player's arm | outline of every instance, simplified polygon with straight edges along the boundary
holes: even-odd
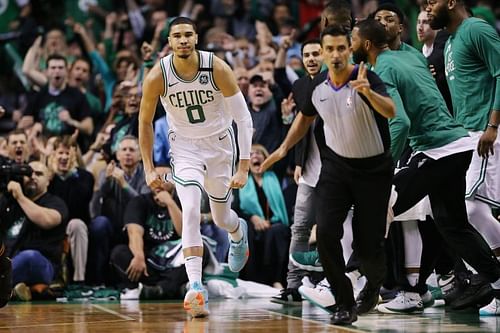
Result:
[[[157,63],[148,74],[144,80],[142,90],[142,97],[140,106],[139,121],[139,144],[147,182],[149,186],[155,186],[155,184],[161,182],[160,178],[155,174],[154,169],[153,156],[152,158],[154,136],[153,125],[153,121],[159,96],[163,95],[165,84],[159,62]]]
[[[216,85],[221,91],[225,99],[226,106],[232,114],[238,130],[238,141],[240,158],[237,175],[239,177],[233,177],[232,187],[239,188],[245,185],[248,174],[250,154],[253,131],[253,122],[244,97],[237,84],[234,74],[229,66],[218,57],[214,57],[214,80]],[[244,179],[240,178],[245,174]]]
[[[498,137],[498,127],[500,124],[500,63],[498,60],[500,57],[500,37],[496,31],[485,22],[477,22],[474,30],[471,30],[471,38],[475,51],[485,64],[492,77],[496,82],[495,87],[495,91],[493,95],[493,101],[487,126],[479,141],[477,150],[480,156],[487,157],[494,152],[493,146]]]

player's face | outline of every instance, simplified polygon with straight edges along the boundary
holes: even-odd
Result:
[[[375,18],[378,21],[385,27],[389,41],[392,41],[400,35],[402,31],[402,25],[397,14],[391,11],[385,10],[381,10],[376,13]]]
[[[359,30],[356,26],[352,32],[352,43],[351,48],[352,46],[352,56],[354,63],[358,64],[363,61],[365,63],[367,63],[368,55],[367,51],[364,47],[363,42],[360,35],[359,34]]]
[[[416,27],[417,31],[417,37],[420,42],[425,43],[434,40],[436,33],[434,30],[432,30],[429,24],[428,15],[427,17],[427,12],[423,11],[421,11],[417,19],[417,23]]]
[[[447,7],[448,5],[448,0],[428,0],[427,2],[426,11],[428,16],[429,24],[432,29],[437,30],[441,29],[447,26],[450,20],[449,12]]]
[[[321,53],[321,44],[308,44],[303,48],[302,59],[304,67],[309,75],[313,76],[317,74],[320,70],[323,62],[323,59]]]
[[[179,24],[172,27],[169,36],[168,40],[171,47],[176,56],[182,58],[188,58],[193,52],[197,43],[197,35],[192,25],[188,24]]]
[[[335,36],[327,35],[322,38],[322,54],[324,63],[328,66],[329,70],[337,73],[341,72],[347,68],[349,59],[351,54],[350,47],[346,36]]]

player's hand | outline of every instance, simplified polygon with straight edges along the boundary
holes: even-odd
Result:
[[[230,184],[230,188],[237,189],[244,187],[248,179],[248,172],[246,172],[243,170],[238,170],[234,176],[232,178]]]
[[[496,140],[497,136],[498,129],[492,127],[488,127],[486,131],[482,134],[479,140],[477,149],[478,153],[481,157],[485,158],[489,157],[490,152],[492,156],[494,153],[494,144]]]
[[[358,71],[357,79],[355,80],[351,80],[350,83],[351,87],[357,91],[359,93],[364,95],[365,96],[369,96],[371,92],[370,84],[367,78],[367,70],[366,65],[362,61],[359,66]]]
[[[259,172],[263,173],[264,172],[271,168],[275,163],[282,159],[286,156],[287,152],[285,149],[280,146],[277,150],[276,150],[264,160],[260,167]]]
[[[136,282],[139,281],[143,273],[145,276],[149,276],[147,270],[145,259],[140,257],[134,256],[131,261],[126,271],[128,277],[132,282]]]
[[[146,181],[147,185],[151,188],[152,191],[155,191],[157,189],[161,188],[162,183],[163,181],[160,176],[160,175],[156,173],[156,171],[152,170],[154,171],[147,172],[146,175]]]

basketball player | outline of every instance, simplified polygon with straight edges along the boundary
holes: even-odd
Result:
[[[182,236],[182,243],[186,269],[190,284],[190,289],[185,296],[184,307],[193,317],[202,317],[208,315],[207,300],[208,295],[201,283],[203,246],[199,226],[201,194],[204,189],[208,194],[214,222],[220,227],[228,231],[230,236],[229,266],[232,271],[238,272],[243,268],[249,255],[246,222],[238,217],[230,208],[231,188],[241,188],[247,182],[251,141],[253,130],[252,120],[244,99],[230,67],[210,52],[199,51],[195,49],[198,39],[194,22],[186,17],[178,17],[171,22],[168,41],[174,53],[163,58],[152,69],[144,81],[139,120],[139,137],[147,184],[154,189],[162,183],[161,177],[155,172],[152,158],[153,136],[152,122],[159,97],[166,111],[170,130],[168,136],[171,147],[171,161],[173,178],[182,206],[183,219]],[[237,172],[233,175],[236,150],[235,138],[231,126],[234,118],[238,128],[239,164]]]

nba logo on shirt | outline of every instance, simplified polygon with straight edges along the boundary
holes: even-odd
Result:
[[[347,107],[351,107],[352,103],[352,96],[350,96],[347,98],[346,105]]]
[[[202,85],[208,84],[208,76],[206,74],[202,74],[199,79],[200,84],[204,84]]]

